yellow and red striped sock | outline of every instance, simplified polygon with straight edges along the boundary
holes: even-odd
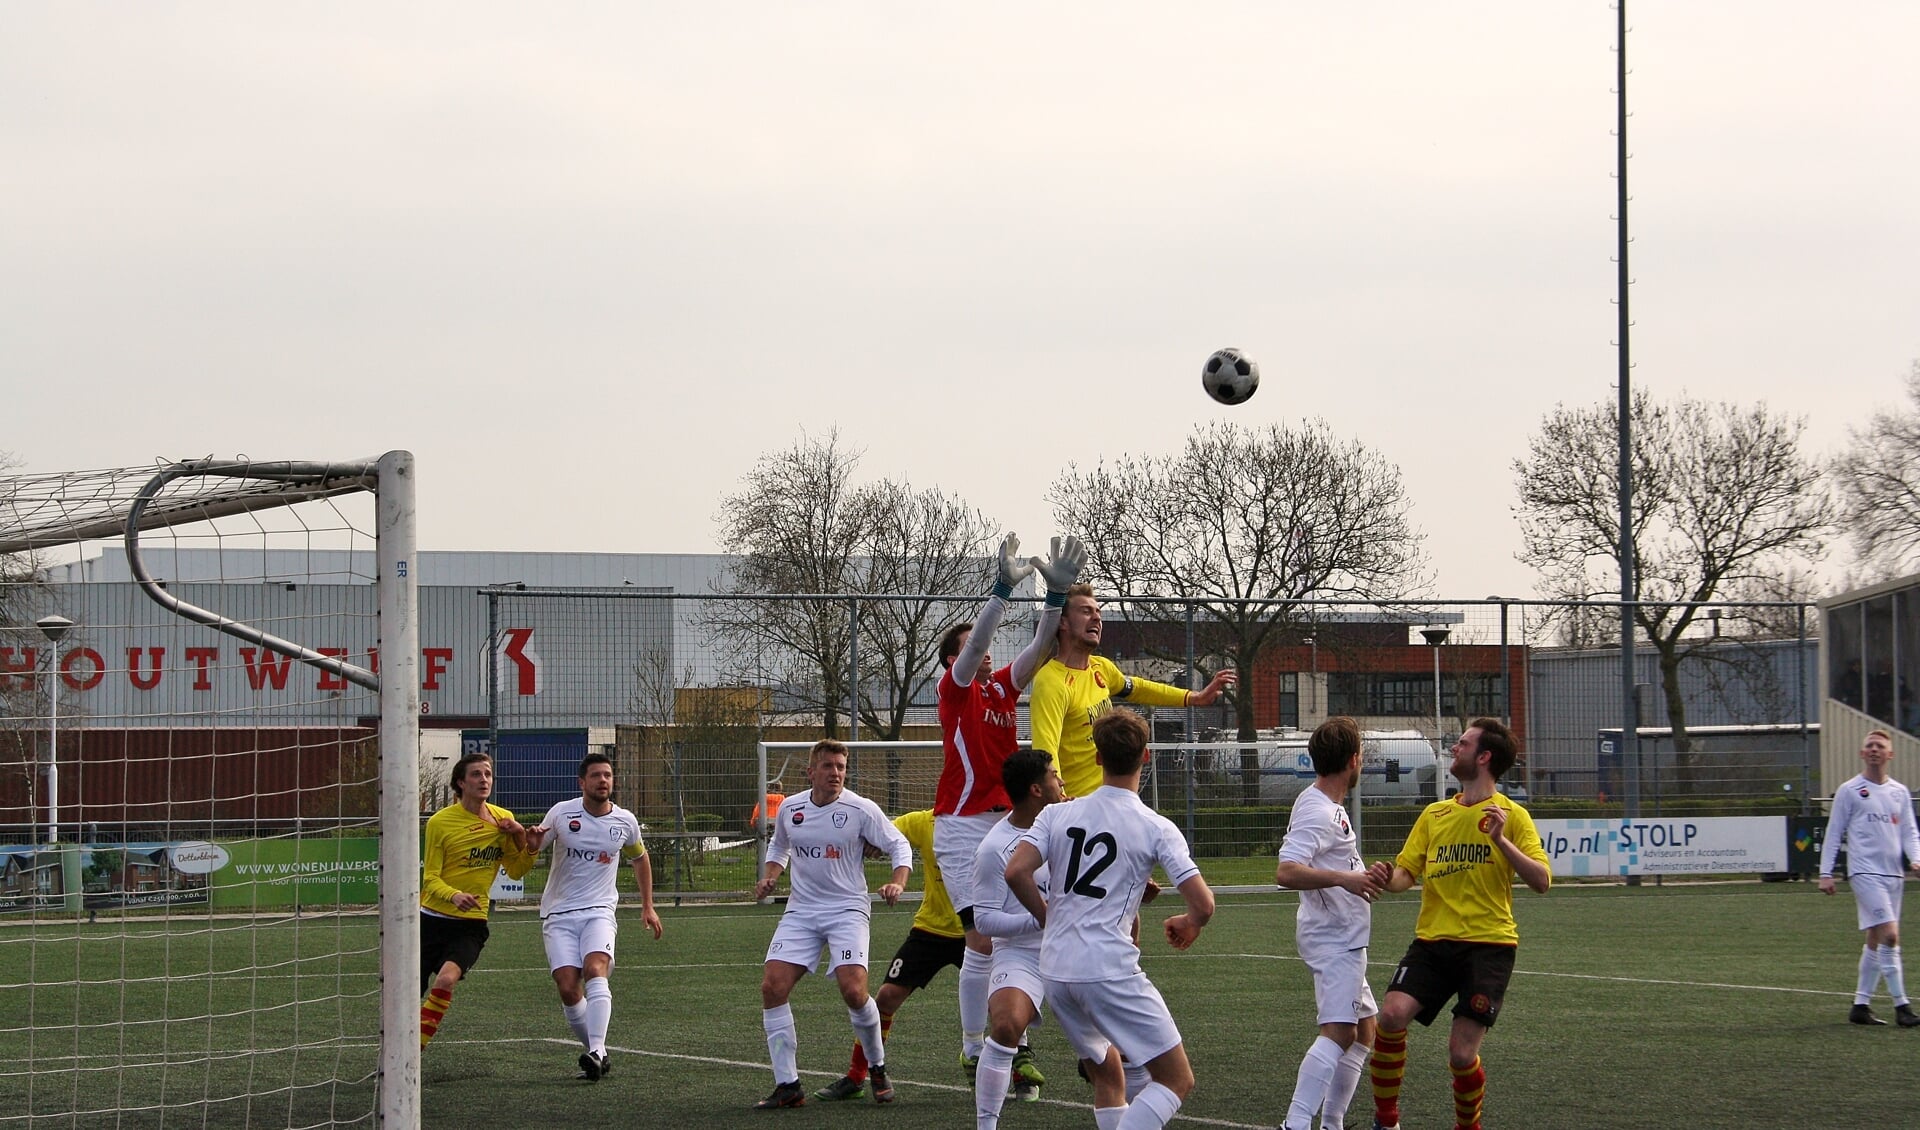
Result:
[[[1476,1058],[1468,1068],[1451,1067],[1456,1124],[1456,1130],[1480,1130],[1480,1119],[1485,1086],[1485,1076],[1480,1058]]]
[[[451,1003],[452,997],[451,990],[435,988],[430,990],[422,1000],[420,1033],[422,1048],[428,1045],[436,1033]]]
[[[1399,1121],[1398,1101],[1405,1064],[1407,1029],[1391,1030],[1380,1028],[1369,1064],[1375,1109],[1375,1119],[1381,1126],[1396,1126]]]

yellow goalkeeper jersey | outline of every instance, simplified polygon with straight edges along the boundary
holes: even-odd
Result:
[[[424,840],[421,907],[446,917],[486,920],[489,909],[489,893],[497,871],[503,867],[510,878],[520,878],[532,869],[537,856],[517,849],[511,836],[455,803],[436,812],[427,822]],[[454,895],[462,892],[474,895],[480,900],[473,910],[460,910],[452,902]],[[489,803],[486,808],[495,820],[512,819],[511,811]]]
[[[1110,709],[1113,698],[1148,706],[1183,706],[1187,700],[1187,691],[1157,682],[1126,677],[1111,660],[1094,654],[1085,669],[1070,668],[1054,657],[1041,667],[1033,679],[1030,701],[1031,747],[1052,753],[1068,797],[1088,796],[1101,786],[1104,774],[1096,760],[1091,730],[1094,720]]]
[[[934,851],[934,814],[930,808],[903,813],[891,822],[907,839],[921,860],[924,877],[922,901],[912,923],[913,927],[942,937],[957,938],[964,936],[964,928],[950,900]]]
[[[1512,911],[1513,867],[1479,827],[1486,802],[1469,806],[1454,798],[1428,805],[1415,824],[1395,862],[1422,883],[1421,904],[1415,936],[1424,941],[1452,940],[1514,945],[1520,940]],[[1548,866],[1548,858],[1530,815],[1506,796],[1497,792],[1491,801],[1507,811],[1506,837],[1524,854]]]

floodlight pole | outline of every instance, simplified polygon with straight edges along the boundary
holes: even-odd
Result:
[[[57,755],[59,663],[56,644],[63,639],[74,625],[74,621],[62,616],[50,615],[40,619],[36,625],[49,644],[49,744],[47,761],[48,809],[48,844],[58,843],[59,808]]]
[[[1436,801],[1445,799],[1444,773],[1441,764],[1444,758],[1442,719],[1442,701],[1440,667],[1440,646],[1444,644],[1450,635],[1450,630],[1445,628],[1425,628],[1420,631],[1433,652],[1435,741],[1436,763]]]

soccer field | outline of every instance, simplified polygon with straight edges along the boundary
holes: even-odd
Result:
[[[1563,886],[1547,896],[1516,895],[1523,939],[1506,1013],[1486,1043],[1487,1127],[1771,1127],[1900,1124],[1920,1087],[1920,1032],[1845,1024],[1858,949],[1851,898],[1823,898],[1808,884],[1729,883],[1638,888]],[[958,1027],[950,972],[902,1008],[888,1046],[897,1102],[811,1103],[797,1111],[753,1112],[747,1107],[771,1089],[756,986],[777,907],[664,907],[667,936],[654,943],[629,915],[614,978],[614,1074],[596,1085],[574,1081],[575,1055],[542,959],[536,916],[524,910],[497,911],[492,940],[424,1060],[426,1126],[527,1123],[570,1127],[971,1126],[972,1101],[956,1062]],[[71,976],[75,954],[127,955],[130,993],[224,1016],[211,1030],[234,1053],[171,1080],[173,1094],[244,1089],[240,1077],[349,1075],[374,1061],[358,1039],[321,1053],[248,1055],[247,1047],[280,1047],[296,1013],[309,1041],[325,1012],[290,1000],[339,990],[338,1016],[365,1032],[373,920],[343,917],[336,928],[302,933],[303,942],[337,939],[350,958],[259,954],[242,963],[248,931],[219,936],[211,963],[229,975],[169,984],[141,979],[208,965],[206,940],[169,944],[164,933],[128,946],[117,927],[35,928],[32,956],[6,943],[13,972],[28,955],[42,976]],[[1175,1124],[1270,1128],[1282,1119],[1298,1059],[1313,1037],[1311,991],[1293,949],[1291,894],[1224,896],[1219,913],[1194,950],[1181,955],[1150,939],[1143,960],[1180,1022],[1199,1083]],[[135,1108],[159,1086],[155,1067],[100,1070],[141,1053],[188,1046],[205,1024],[169,1038],[164,1025],[128,1029],[118,985],[101,983],[75,994],[35,993],[32,1018],[17,987],[0,996],[0,1125],[163,1126],[157,1112],[72,1119],[70,1097],[85,1087],[86,1108],[117,1086]],[[803,1081],[810,1091],[843,1071],[852,1038],[844,1009],[826,978],[807,977],[794,994]],[[163,1125],[283,1125],[350,1116],[365,1084],[286,1093],[246,1110],[231,1104],[169,1114]],[[1003,1127],[1090,1127],[1089,1095],[1056,1031],[1042,1030],[1034,1045],[1049,1081],[1040,1103],[1009,1108]],[[1404,1127],[1451,1126],[1443,1025],[1412,1031],[1402,1105]],[[1417,893],[1387,898],[1375,909],[1374,984],[1378,992],[1412,932]],[[910,908],[880,908],[873,919],[877,967],[909,927]],[[87,1027],[77,1042],[52,1006],[73,999]],[[1368,1125],[1364,1080],[1348,1124]]]

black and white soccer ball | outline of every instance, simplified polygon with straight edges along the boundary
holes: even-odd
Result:
[[[1203,368],[1202,381],[1207,394],[1222,404],[1235,405],[1243,403],[1256,392],[1259,382],[1259,370],[1256,363],[1237,348],[1224,348],[1213,353],[1207,360]]]

